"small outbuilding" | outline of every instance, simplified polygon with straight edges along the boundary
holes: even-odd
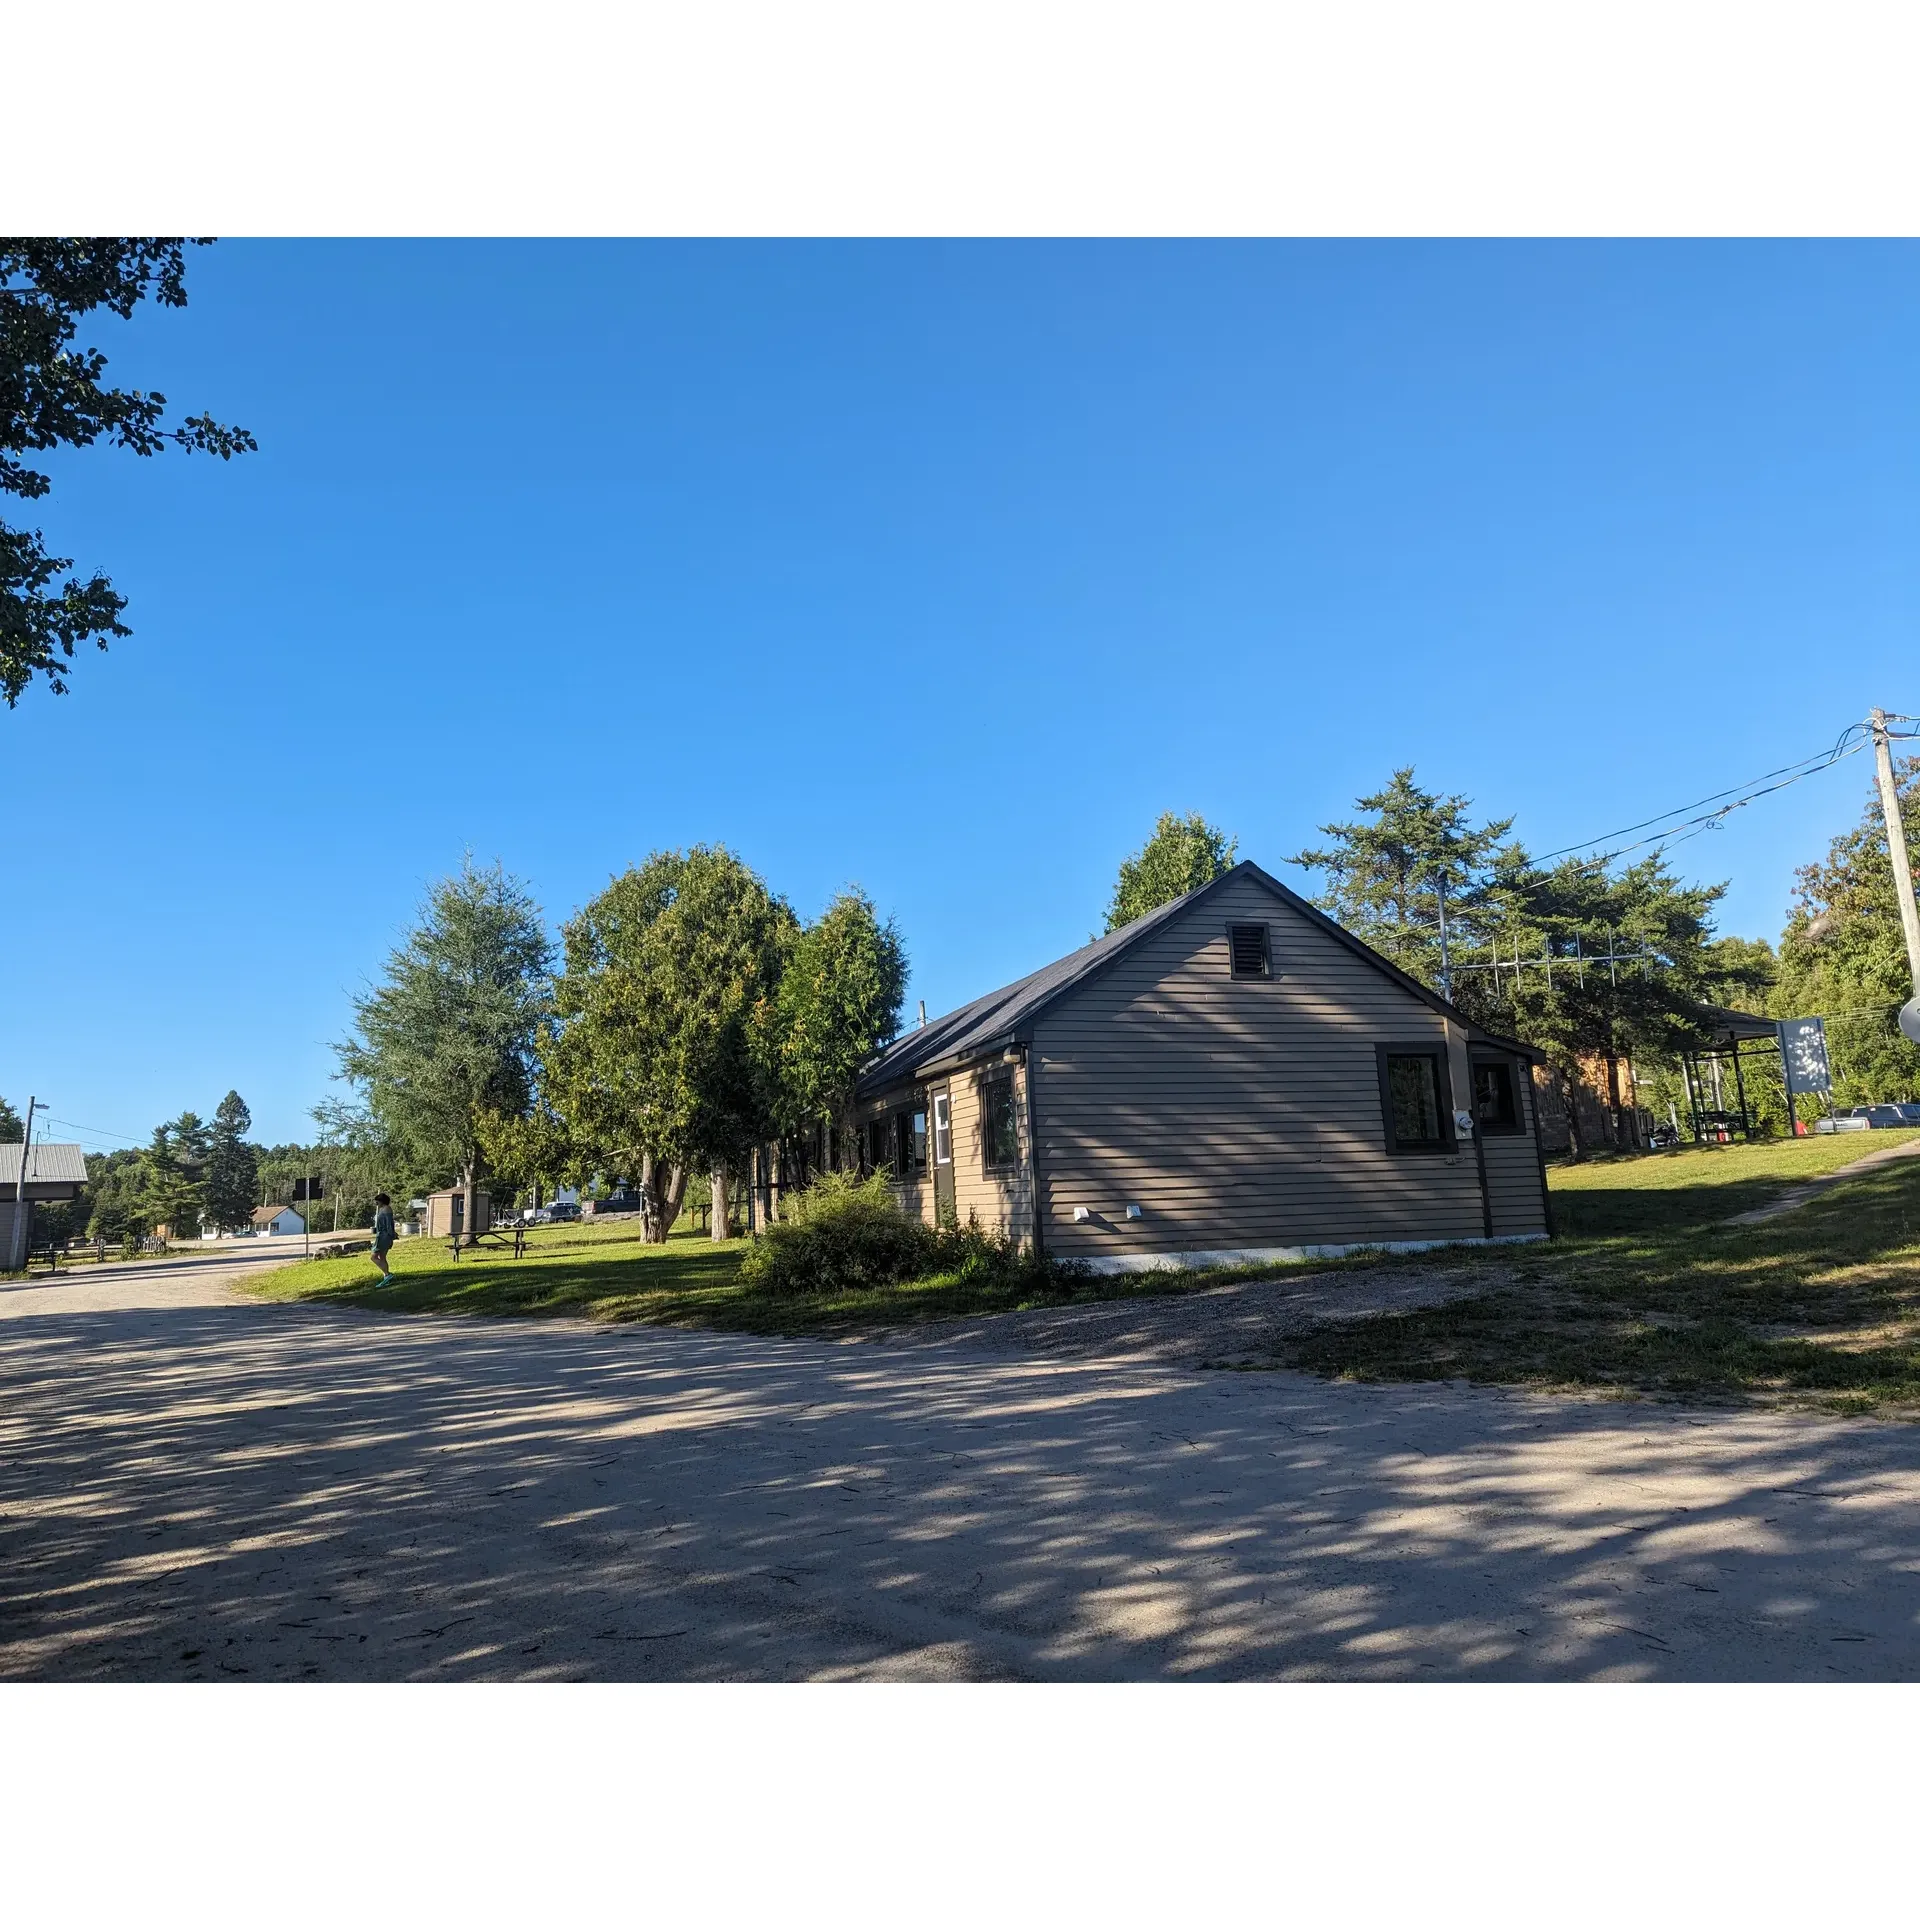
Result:
[[[254,1209],[251,1218],[251,1229],[254,1234],[274,1237],[305,1234],[308,1224],[294,1208],[284,1205],[269,1205]]]
[[[1452,1243],[1541,1239],[1551,1230],[1532,1075],[1538,1050],[1483,1029],[1256,865],[1245,861],[1209,884],[1048,966],[902,1037],[860,1074],[856,1108],[860,1164],[889,1173],[906,1209],[926,1219],[977,1220],[1102,1271],[1269,1261],[1374,1247],[1408,1251]]]
[[[84,1150],[76,1144],[36,1140],[28,1150],[19,1142],[0,1144],[0,1265],[14,1271],[25,1262],[31,1243],[32,1208],[37,1202],[56,1203],[76,1199],[87,1184]],[[16,1204],[20,1196],[23,1151],[26,1157],[24,1192],[24,1221],[15,1250]]]
[[[427,1195],[424,1231],[430,1237],[463,1238],[468,1231],[465,1221],[465,1189],[452,1188]],[[475,1221],[471,1232],[484,1233],[491,1229],[491,1197],[485,1189],[477,1189],[475,1197]]]

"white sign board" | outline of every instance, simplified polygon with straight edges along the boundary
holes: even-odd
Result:
[[[1788,1096],[1830,1091],[1832,1081],[1822,1018],[1816,1016],[1777,1022],[1777,1027],[1786,1075]]]

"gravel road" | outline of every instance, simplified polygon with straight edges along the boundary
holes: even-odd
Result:
[[[18,1678],[1920,1678],[1920,1427],[1778,1415],[1724,1415],[1458,1389],[1361,1388],[1194,1366],[1302,1307],[1298,1280],[1173,1301],[845,1345],[548,1323],[466,1322],[241,1302],[214,1258],[0,1286],[0,1674]]]

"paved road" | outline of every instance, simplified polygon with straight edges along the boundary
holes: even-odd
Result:
[[[834,1345],[560,1324],[461,1323],[236,1302],[223,1277],[266,1250],[0,1286],[0,1674],[16,1677],[665,1678],[777,1677],[1920,1678],[1920,1428],[1562,1402],[1460,1389],[1358,1389],[1304,1379],[936,1343]]]

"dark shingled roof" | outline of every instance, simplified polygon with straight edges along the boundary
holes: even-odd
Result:
[[[1484,1031],[1424,986],[1252,862],[1241,862],[1213,881],[1046,966],[900,1037],[860,1073],[857,1097],[870,1098],[914,1077],[919,1070],[936,1062],[998,1049],[1017,1037],[1039,1011],[1174,918],[1186,912],[1236,877],[1253,879],[1424,1002],[1467,1027],[1473,1037],[1534,1058],[1545,1057],[1520,1042]]]

